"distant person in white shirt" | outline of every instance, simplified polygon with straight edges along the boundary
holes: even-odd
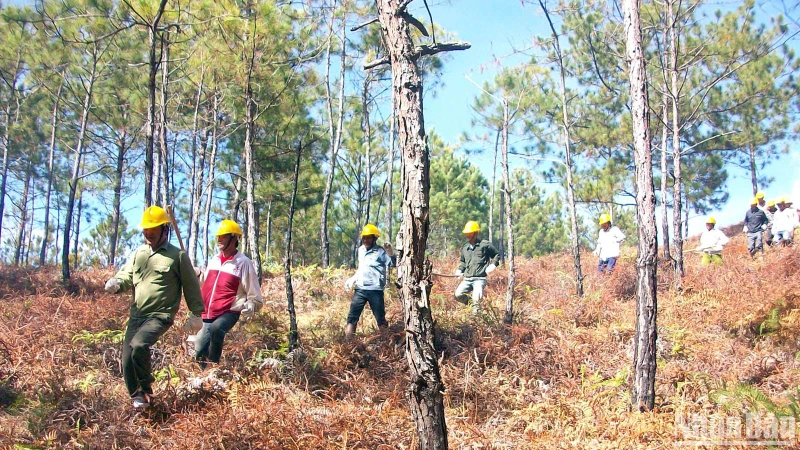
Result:
[[[700,243],[696,250],[703,252],[701,263],[703,265],[708,265],[712,263],[716,265],[722,265],[723,261],[721,252],[723,248],[729,241],[728,237],[720,230],[715,229],[716,220],[713,216],[709,216],[706,221],[706,230],[700,235]]]
[[[792,206],[792,201],[787,197],[782,197],[778,204],[779,210],[774,215],[772,227],[772,233],[774,236],[775,242],[784,247],[791,246],[793,237],[794,229],[800,226],[800,221],[796,210]]]
[[[598,273],[602,274],[606,272],[612,272],[620,253],[620,244],[624,241],[625,236],[618,227],[611,225],[611,217],[607,214],[601,214],[599,221],[600,229],[596,248],[593,253],[599,257],[598,268]]]

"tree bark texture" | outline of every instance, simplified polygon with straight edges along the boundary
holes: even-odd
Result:
[[[663,254],[665,261],[671,261],[668,207],[668,185],[669,171],[667,145],[668,135],[669,95],[665,92],[663,96],[662,120],[661,159],[661,190],[660,201],[662,224],[662,240]]]
[[[673,286],[678,290],[682,290],[682,280],[685,273],[684,269],[683,248],[683,237],[681,225],[682,215],[681,203],[683,187],[681,157],[679,103],[680,98],[678,74],[678,56],[677,21],[677,14],[674,10],[674,0],[667,0],[667,12],[669,20],[670,71],[671,75],[672,129],[673,171],[674,176],[673,189],[673,226],[674,236],[673,240],[675,257]]]
[[[66,74],[63,75],[57,91],[51,118],[51,132],[49,145],[48,166],[48,172],[45,196],[43,231],[43,235],[39,257],[39,265],[44,266],[46,262],[48,244],[50,229],[49,223],[50,219],[50,204],[54,174],[54,164],[59,108],[61,98],[64,86],[66,82]]]
[[[124,166],[126,150],[127,127],[123,127],[122,134],[117,145],[117,153],[114,176],[114,194],[112,208],[112,224],[109,257],[109,265],[113,267],[115,265],[118,241],[119,239],[119,228],[121,213],[121,194],[124,175]],[[123,118],[127,118],[129,112],[123,111]]]
[[[165,9],[167,0],[161,0],[155,16],[152,23],[147,24],[148,31],[149,47],[148,64],[149,68],[148,77],[148,101],[145,155],[145,208],[151,206],[156,198],[155,193],[157,190],[157,181],[154,177],[154,162],[153,157],[155,145],[155,125],[156,85],[156,76],[158,72],[160,61],[157,60],[156,53],[158,38],[158,25]]]
[[[508,139],[510,122],[508,101],[503,99],[502,161],[503,170],[502,174],[505,191],[504,201],[505,203],[505,214],[507,241],[507,256],[506,261],[508,270],[508,274],[504,320],[504,324],[511,324],[513,320],[513,296],[515,284],[515,264],[514,245],[513,222],[513,214],[508,156]]]
[[[401,293],[403,304],[406,335],[406,355],[410,370],[410,382],[407,396],[417,432],[420,450],[446,449],[448,445],[443,399],[444,385],[441,378],[434,342],[434,326],[429,295],[431,287],[431,265],[425,258],[429,228],[430,161],[424,125],[422,79],[417,65],[408,25],[403,16],[406,1],[394,0],[375,0],[392,71],[392,86],[396,112],[399,148],[403,159],[402,198],[402,228],[404,255],[401,262],[403,274]]]
[[[638,0],[623,0],[623,7],[626,44],[626,58],[629,70],[634,152],[636,199],[638,227],[637,287],[636,318],[634,342],[633,382],[631,399],[633,408],[638,411],[649,411],[653,409],[655,397],[657,319],[657,301],[656,292],[657,248],[655,212],[655,199],[652,170],[650,124],[645,61],[643,52]]]
[[[206,190],[206,198],[204,208],[204,217],[203,221],[204,237],[202,248],[206,266],[208,265],[209,255],[209,227],[211,207],[212,203],[215,179],[216,158],[218,146],[218,131],[219,123],[218,119],[219,95],[215,90],[213,97],[212,121],[211,142],[211,153],[209,157],[207,177],[205,182]]]

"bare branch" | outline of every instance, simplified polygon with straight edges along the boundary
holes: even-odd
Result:
[[[365,22],[355,26],[350,29],[350,31],[356,31],[360,29],[373,23],[379,22],[379,18],[376,17]]]
[[[429,45],[423,45],[415,47],[415,50],[412,59],[418,58],[422,56],[434,55],[442,52],[464,50],[471,48],[471,44],[464,42],[453,42],[451,43],[445,43]]]
[[[365,63],[364,68],[366,70],[367,70],[383,65],[391,63],[388,57],[383,57],[379,59],[371,61],[372,62]]]
[[[408,22],[420,31],[423,36],[428,37],[429,35],[424,25],[424,24],[407,12],[404,12],[402,15],[406,20]]]

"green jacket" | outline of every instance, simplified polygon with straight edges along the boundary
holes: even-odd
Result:
[[[153,317],[172,321],[179,308],[182,289],[188,308],[196,315],[200,315],[204,309],[199,283],[190,260],[184,251],[165,241],[154,253],[148,244],[139,247],[131,258],[115,276],[121,283],[120,293],[134,287],[134,299],[129,312],[132,318]]]
[[[491,263],[498,265],[500,258],[498,252],[490,242],[486,240],[479,239],[473,247],[470,243],[466,243],[461,250],[460,262],[458,268],[466,279],[473,277],[484,278],[487,276],[485,271],[487,266]]]

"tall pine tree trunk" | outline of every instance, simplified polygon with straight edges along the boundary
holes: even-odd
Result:
[[[371,144],[371,130],[369,106],[369,85],[371,81],[371,77],[367,75],[364,81],[362,96],[363,128],[365,147],[365,164],[366,168],[365,191],[365,199],[366,203],[365,208],[364,223],[370,222],[371,202],[372,193],[371,188],[372,183]]]
[[[25,235],[25,228],[27,220],[28,206],[28,199],[32,175],[32,160],[29,160],[25,173],[25,181],[22,196],[20,200],[20,220],[14,259],[14,265],[18,267],[23,256],[23,251]]]
[[[657,263],[657,245],[655,211],[655,199],[652,170],[650,124],[646,72],[641,32],[638,0],[623,0],[624,27],[626,42],[626,57],[629,73],[634,152],[636,199],[638,230],[637,285],[636,318],[634,342],[633,382],[631,392],[632,407],[638,411],[653,410],[655,397],[657,316],[656,277]]]
[[[86,87],[86,93],[83,102],[83,107],[79,130],[73,160],[73,165],[71,178],[69,181],[69,190],[66,214],[64,220],[65,227],[63,232],[62,261],[62,279],[66,281],[70,279],[69,245],[71,234],[71,229],[79,179],[85,142],[87,131],[89,114],[92,103],[92,99],[97,67],[97,55],[95,54],[92,60],[88,81]]]
[[[58,114],[61,97],[66,80],[66,73],[62,77],[57,91],[51,118],[51,132],[49,144],[48,169],[47,181],[46,181],[43,229],[43,235],[39,257],[39,265],[44,266],[46,262],[47,251],[50,229],[49,223],[50,217],[50,204],[54,175],[54,156],[55,152],[58,123]]]
[[[344,112],[344,90],[346,62],[346,23],[343,18],[340,40],[341,47],[340,80],[338,94],[338,107],[335,128],[334,124],[333,103],[330,87],[330,62],[332,41],[333,35],[332,31],[335,18],[335,0],[331,12],[329,33],[330,37],[326,54],[326,73],[325,78],[330,145],[329,170],[323,195],[320,225],[320,242],[322,267],[327,268],[330,263],[330,245],[328,237],[327,223],[328,211],[332,194],[334,177],[338,153],[341,143]]]
[[[406,20],[408,0],[376,0],[379,19],[383,32],[385,51],[392,70],[392,85],[398,128],[399,147],[402,155],[402,206],[403,222],[400,230],[404,255],[401,261],[403,277],[401,290],[406,334],[406,356],[410,370],[408,397],[412,416],[415,422],[420,450],[446,449],[448,445],[443,399],[444,385],[441,378],[434,342],[434,323],[432,318],[430,296],[432,270],[430,262],[425,259],[430,222],[429,210],[430,186],[430,158],[424,126],[422,78],[416,62],[422,53],[416,53]]]
[[[156,76],[158,72],[160,62],[157,58],[158,26],[167,4],[167,0],[161,0],[153,21],[147,25],[148,31],[148,66],[149,70],[148,75],[148,98],[147,119],[145,153],[145,207],[150,207],[157,198],[157,178],[155,175],[154,158],[155,144],[155,126],[156,120],[155,116],[156,100]]]
[[[3,132],[0,136],[0,143],[3,152],[0,185],[0,243],[2,238],[2,225],[5,208],[5,203],[9,163],[9,154],[10,132],[12,121],[12,105],[16,104],[17,88],[17,83],[21,73],[22,67],[21,50],[17,51],[17,59],[14,69],[14,74],[9,84],[10,92],[9,97],[4,109],[4,115]]]
[[[668,184],[669,172],[667,147],[668,131],[669,103],[669,97],[665,89],[663,97],[662,121],[661,158],[661,189],[660,202],[662,223],[663,255],[665,261],[671,261],[670,246],[669,221],[668,212]]]
[[[160,161],[161,165],[159,169],[161,186],[160,189],[162,196],[161,202],[164,207],[172,204],[172,184],[171,180],[172,168],[168,143],[167,109],[169,73],[169,33],[165,32],[161,35],[162,48],[161,60],[161,81],[159,103],[159,141]]]
[[[511,324],[513,320],[513,296],[515,281],[515,266],[514,241],[511,190],[508,158],[509,144],[508,139],[510,122],[508,101],[503,99],[502,161],[503,170],[502,171],[503,183],[505,188],[504,193],[505,214],[507,241],[507,257],[508,277],[506,295],[506,303],[504,317],[504,323]]]
[[[680,93],[679,94],[678,65],[677,14],[674,10],[674,0],[667,0],[668,15],[670,23],[669,29],[671,86],[672,116],[672,140],[674,180],[673,187],[673,222],[675,261],[673,286],[678,290],[682,290],[682,279],[684,275],[683,240],[681,221],[682,210],[681,205],[683,183],[682,178],[680,132],[679,107]]]
[[[255,55],[253,54],[249,63],[249,69],[245,89],[245,105],[246,123],[244,149],[247,215],[247,246],[251,258],[255,266],[259,282],[260,283],[262,279],[262,271],[260,254],[258,246],[258,224],[256,219],[255,200],[255,188],[254,159],[255,150],[253,141],[255,137],[255,103],[253,97],[252,82],[252,70],[254,63],[253,59]]]
[[[122,133],[117,145],[117,153],[114,176],[114,188],[111,234],[109,256],[109,266],[115,266],[118,247],[120,222],[121,218],[121,194],[124,177],[124,166],[126,151],[127,127],[123,127]],[[123,117],[123,122],[127,122],[128,110],[122,111]]]
[[[205,182],[206,198],[204,208],[203,230],[204,230],[202,246],[205,264],[207,267],[209,258],[209,227],[211,207],[212,203],[215,179],[216,158],[218,146],[218,119],[219,97],[218,92],[214,90],[212,116],[211,147],[211,153],[209,157],[207,177]]]

